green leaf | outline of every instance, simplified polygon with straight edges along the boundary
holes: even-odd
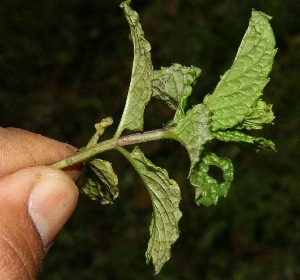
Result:
[[[139,21],[139,17],[136,11],[132,10],[129,5],[131,1],[123,1],[120,6],[123,10],[126,18],[130,27],[131,35],[134,47],[134,58],[131,78],[129,90],[124,110],[118,129],[116,133],[116,137],[119,137],[124,129],[135,130],[143,130],[144,116],[144,110],[152,95],[151,83],[153,75],[153,69],[150,52],[151,48],[149,42],[145,39],[143,30]]]
[[[117,187],[118,181],[117,176],[112,168],[111,163],[104,160],[94,158],[83,163],[83,169],[80,177],[78,183],[81,188],[81,190],[93,200],[100,199],[101,203],[104,204],[112,203],[114,199],[118,198],[119,192]],[[86,146],[80,150],[83,151],[97,144],[100,138],[104,132],[107,127],[113,124],[113,119],[109,117],[104,119],[99,123],[95,124],[96,132],[92,137]]]
[[[174,119],[173,124],[177,122],[176,119],[180,119],[185,115],[185,111],[186,103],[188,98],[192,92],[192,88],[195,84],[197,78],[201,75],[201,70],[194,66],[187,67],[179,64],[174,64],[169,67],[163,67],[159,70],[154,71],[154,75],[152,83],[152,93],[153,97],[159,98],[166,102],[169,107],[177,111]]]
[[[251,145],[255,147],[259,150],[259,149],[263,149],[276,151],[276,148],[274,143],[270,140],[260,137],[254,137],[238,131],[232,131],[228,130],[230,131],[218,131],[213,133],[214,137],[221,141],[228,142],[232,142],[230,141],[237,142],[243,142]]]
[[[194,167],[191,173],[190,181],[193,186],[195,186],[195,201],[197,205],[204,204],[202,205],[209,206],[213,204],[217,204],[218,198],[226,196],[229,188],[233,179],[233,166],[230,160],[225,158],[219,158],[215,153],[209,153]],[[208,174],[210,166],[215,166],[220,168],[223,172],[223,177],[224,181],[221,183],[217,183],[219,182]]]
[[[166,170],[156,166],[142,154],[139,148],[135,148],[131,154],[122,148],[120,150],[132,164],[145,184],[152,200],[153,210],[152,220],[150,228],[150,239],[148,244],[148,248],[146,252],[146,260],[148,264],[151,258],[157,275],[162,267],[169,259],[171,255],[171,246],[177,239],[179,235],[178,222],[182,215],[182,214],[179,208],[179,204],[181,197],[179,185],[174,180],[170,179]]]
[[[242,124],[237,126],[237,129],[241,129],[245,128],[249,130],[254,129],[260,129],[262,128],[262,124],[265,124],[272,123],[275,117],[272,110],[272,105],[270,104],[266,104],[263,100],[259,100],[256,105],[251,114],[245,118]]]
[[[93,200],[100,199],[101,203],[104,204],[112,203],[119,195],[119,189],[117,188],[118,180],[117,176],[113,170],[111,165],[112,164],[104,160],[98,159],[93,159],[93,160],[85,162],[84,165],[81,177],[79,180],[79,184],[83,192],[87,195]]]
[[[209,110],[202,104],[198,104],[188,111],[187,111],[186,115],[177,125],[173,130],[166,131],[163,138],[171,138],[176,140],[183,144],[188,151],[191,162],[191,170],[199,160],[201,152],[205,143],[213,139],[213,135],[211,134],[209,122],[210,120]]]
[[[255,126],[257,127],[266,122],[270,122],[273,120],[269,113],[269,118],[261,118],[261,114],[256,110],[261,110],[261,104],[259,104],[259,99],[262,95],[262,92],[269,80],[268,75],[271,70],[276,49],[274,49],[275,41],[273,33],[269,23],[271,17],[261,12],[253,11],[248,28],[245,34],[232,66],[221,78],[221,80],[212,94],[205,97],[203,101],[212,113],[212,118],[211,125],[213,131],[229,129],[237,125],[242,126],[247,126],[247,124],[241,125],[245,119],[248,120],[253,116],[257,117]],[[268,111],[271,107],[264,106]]]

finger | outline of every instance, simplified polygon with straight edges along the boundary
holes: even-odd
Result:
[[[48,167],[32,167],[15,172],[0,179],[0,271],[1,279],[36,279],[36,275],[44,255],[45,250],[53,240],[73,211],[76,205],[78,197],[78,189],[72,180],[63,171]]]
[[[20,169],[33,166],[42,165],[49,165],[75,153],[77,149],[70,145],[27,131],[15,128],[0,128],[0,176],[3,176]],[[80,167],[78,165],[65,169],[73,178],[78,176]]]

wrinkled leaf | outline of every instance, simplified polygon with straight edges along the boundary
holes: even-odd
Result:
[[[170,179],[166,170],[156,166],[142,154],[139,148],[135,148],[131,154],[123,149],[120,150],[132,164],[145,184],[152,200],[153,210],[152,220],[150,228],[150,239],[148,244],[148,248],[146,252],[146,259],[147,263],[152,259],[156,275],[160,271],[162,267],[169,259],[171,255],[171,246],[177,239],[179,235],[178,222],[182,215],[179,208],[179,204],[181,197],[179,185],[174,180]]]
[[[266,104],[263,100],[259,100],[256,105],[251,114],[244,119],[243,123],[237,126],[237,129],[241,129],[246,128],[247,130],[256,129],[262,129],[264,123],[265,124],[272,123],[275,117],[272,110],[272,105],[270,104]]]
[[[130,85],[123,114],[115,137],[119,137],[124,129],[135,130],[143,130],[144,116],[144,110],[152,95],[151,83],[153,75],[153,69],[150,52],[151,48],[149,42],[145,39],[143,30],[139,21],[139,17],[136,11],[132,10],[129,5],[131,1],[123,1],[120,6],[123,10],[126,18],[130,27],[131,35],[134,47],[134,58],[131,78]]]
[[[191,162],[191,170],[199,160],[201,152],[205,143],[213,139],[213,135],[211,134],[210,129],[209,123],[210,117],[208,109],[202,104],[198,104],[188,111],[187,111],[186,115],[177,125],[174,129],[165,133],[165,138],[171,138],[176,140],[183,144],[188,151]]]
[[[177,111],[173,123],[178,121],[175,120],[184,117],[186,104],[188,98],[192,92],[192,88],[195,84],[197,78],[201,75],[201,70],[194,66],[187,67],[179,64],[174,64],[169,67],[163,67],[159,70],[154,71],[154,74],[152,84],[153,97],[159,98],[166,102],[167,105],[174,110]]]
[[[84,165],[81,177],[79,180],[79,183],[83,192],[88,195],[90,199],[94,200],[99,199],[102,204],[106,204],[111,203],[118,197],[119,193],[119,189],[117,188],[118,180],[117,176],[112,168],[111,163],[104,160],[98,159],[94,159],[91,161],[85,162]]]
[[[212,95],[207,95],[204,99],[204,103],[212,113],[212,120],[211,125],[213,131],[228,129],[244,122],[244,120],[253,116],[257,117],[255,126],[259,126],[262,122],[272,122],[273,118],[269,116],[268,120],[264,117],[260,119],[261,115],[256,111],[261,109],[261,104],[258,104],[259,99],[262,95],[263,90],[269,80],[268,75],[271,70],[276,49],[274,49],[275,43],[274,35],[269,23],[270,17],[262,12],[253,11],[248,28],[245,34],[232,66],[221,78],[221,79]]]
[[[213,133],[214,137],[221,141],[228,142],[232,142],[230,141],[237,142],[243,142],[251,145],[257,148],[258,149],[263,149],[276,151],[276,148],[274,143],[270,140],[260,137],[256,137],[248,135],[239,131],[218,131]]]
[[[117,187],[118,181],[117,176],[112,168],[111,163],[100,159],[96,158],[83,162],[83,168],[81,176],[78,183],[84,193],[89,196],[90,199],[94,200],[99,199],[103,205],[104,204],[112,203],[114,199],[118,198],[119,192]],[[113,124],[113,119],[109,117],[104,119],[99,123],[95,124],[96,133],[93,136],[85,147],[80,150],[85,150],[97,144],[100,138],[103,134],[107,127]]]
[[[190,180],[191,184],[195,187],[195,201],[197,205],[202,205],[209,206],[217,203],[219,197],[225,197],[227,193],[233,179],[233,166],[230,160],[225,158],[219,158],[215,153],[210,153],[201,159],[201,161],[193,169],[191,173]],[[220,168],[223,172],[223,176],[224,182],[220,183],[214,178],[208,174],[210,166],[215,166]]]

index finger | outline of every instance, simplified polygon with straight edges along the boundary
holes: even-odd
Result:
[[[28,167],[43,165],[49,165],[75,153],[76,153],[77,149],[66,143],[63,143],[28,131],[15,128],[0,128],[0,176],[4,176],[15,171]],[[78,176],[80,167],[76,166],[65,169],[74,180]]]

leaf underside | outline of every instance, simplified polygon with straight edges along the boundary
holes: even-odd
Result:
[[[91,199],[94,200],[99,199],[102,204],[106,204],[111,203],[117,198],[119,194],[119,190],[117,186],[118,182],[118,178],[113,169],[111,163],[97,158],[93,158],[83,163],[83,168],[81,176],[78,181],[82,191]],[[80,150],[85,150],[92,147],[98,143],[100,138],[104,132],[107,127],[113,124],[113,119],[109,117],[104,119],[99,123],[95,124],[96,131],[88,143],[86,147]]]
[[[144,110],[151,97],[152,92],[151,87],[151,83],[153,75],[153,68],[151,58],[151,47],[148,41],[145,39],[143,30],[139,21],[139,17],[137,12],[131,9],[129,5],[131,1],[125,1],[120,5],[128,22],[134,47],[134,58],[131,79],[128,93],[124,110],[116,135],[116,137],[120,136],[123,130],[127,129],[135,131],[139,130],[139,131],[143,130],[144,116]]]
[[[152,201],[153,209],[152,219],[150,227],[150,239],[148,244],[148,248],[146,252],[146,259],[147,263],[152,259],[155,270],[155,274],[159,273],[162,267],[169,259],[171,255],[171,246],[177,239],[179,235],[178,222],[182,215],[179,208],[179,204],[181,197],[179,185],[174,180],[170,179],[166,170],[156,166],[149,160],[144,155],[139,148],[135,148],[133,152],[129,153],[123,149],[122,153],[125,155],[132,164],[140,176],[146,186]]]
[[[176,111],[175,116],[173,120],[170,125],[176,124],[178,120],[184,117],[185,113],[185,109],[188,97],[191,95],[193,87],[201,73],[200,69],[194,66],[187,67],[179,64],[174,64],[169,67],[163,67],[159,70],[154,71],[154,75],[152,83],[152,92],[153,97],[158,98],[162,100],[171,108]]]
[[[84,165],[81,177],[79,181],[83,192],[88,195],[90,199],[94,200],[99,199],[102,204],[107,204],[112,203],[119,195],[119,190],[117,186],[118,182],[117,176],[113,170],[111,165],[112,164],[104,160],[99,159],[95,159],[84,163]]]

